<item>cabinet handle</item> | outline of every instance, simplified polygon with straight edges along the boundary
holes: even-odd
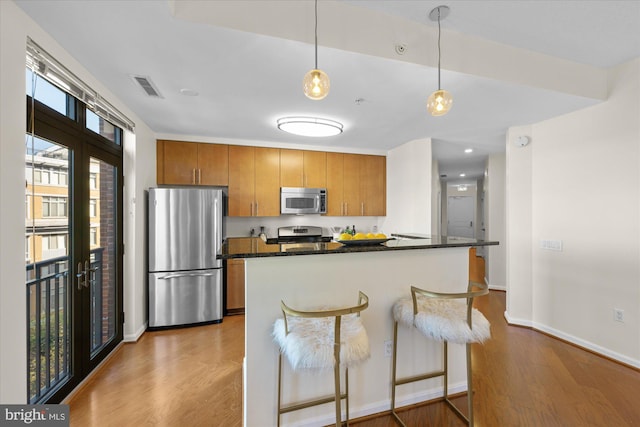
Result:
[[[346,201],[344,204],[344,215],[347,216],[348,214],[348,204]]]
[[[194,169],[196,168],[192,169],[192,184],[196,184],[196,169]]]
[[[364,216],[364,202],[361,202],[361,215]]]
[[[203,183],[201,181],[201,170],[199,167],[198,172],[198,184],[199,184]]]
[[[258,216],[259,214],[259,205],[257,201],[255,203],[256,210],[255,208],[255,216]]]

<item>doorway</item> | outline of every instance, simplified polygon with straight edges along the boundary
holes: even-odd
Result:
[[[25,145],[26,211],[25,232],[26,278],[28,313],[27,341],[28,373],[28,403],[58,403],[84,379],[123,339],[122,282],[122,130],[94,114],[80,101],[27,70],[27,113],[28,121]]]
[[[447,196],[447,236],[474,238],[475,202],[475,198],[470,196]]]

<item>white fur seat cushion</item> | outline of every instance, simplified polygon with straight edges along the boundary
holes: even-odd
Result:
[[[276,320],[273,326],[273,336],[281,351],[286,357],[294,370],[316,370],[333,369],[335,363],[334,356],[334,317],[310,318],[287,316],[287,320],[290,333],[286,334],[283,318]],[[370,354],[368,337],[365,329],[359,317],[355,314],[342,316],[341,323],[341,338],[340,359],[341,365],[352,366],[369,358]]]
[[[413,307],[413,302],[411,297],[401,299],[394,304],[393,311],[394,319],[407,327],[415,326],[421,333],[430,338],[439,341],[446,341],[461,344],[472,342],[482,342],[490,337],[490,324],[483,314],[476,309],[472,308],[472,329],[467,325],[467,309],[465,300],[429,298],[418,296],[418,312],[414,320]]]

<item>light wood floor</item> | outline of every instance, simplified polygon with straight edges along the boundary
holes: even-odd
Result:
[[[157,332],[146,332],[137,344],[125,344],[70,402],[71,426],[211,426],[238,427],[242,425],[242,386],[243,330],[244,316],[225,317],[222,324]],[[478,307],[492,323],[492,340],[473,348],[476,425],[481,427],[516,426],[550,427],[599,426],[640,426],[640,372],[605,359],[545,335],[526,328],[507,326],[504,320],[505,296],[503,292],[492,291],[489,296],[478,299]],[[460,426],[465,425],[441,403],[433,403],[402,412],[408,426]],[[382,414],[354,422],[355,427],[390,427],[396,425],[389,415]],[[274,424],[269,420],[265,420],[264,427]]]

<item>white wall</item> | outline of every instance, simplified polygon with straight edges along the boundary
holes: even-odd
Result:
[[[508,318],[517,323],[528,324],[640,368],[640,58],[609,70],[609,99],[601,104],[524,128],[512,128],[508,134],[508,142],[522,134],[532,136],[532,142],[523,149],[507,144],[507,170]],[[562,240],[562,251],[549,251],[540,248],[540,239]],[[613,321],[613,308],[624,309],[625,323]]]
[[[431,189],[431,234],[440,235],[441,219],[442,212],[441,207],[441,202],[442,198],[441,193],[441,184],[438,160],[432,159],[432,166]]]
[[[153,135],[146,125],[122,104],[81,65],[16,6],[12,1],[0,1],[0,61],[2,68],[0,75],[0,180],[0,403],[25,403],[27,395],[26,326],[25,322],[26,316],[24,254],[24,141],[26,117],[25,90],[25,68],[26,40],[28,35],[136,123],[136,137],[128,135],[125,139],[125,230],[134,235],[126,239],[124,301],[126,316],[125,333],[126,337],[133,337],[144,328],[144,282],[142,272],[144,268],[143,250],[144,242],[141,238],[144,229],[143,202],[143,189],[155,182],[155,143]],[[133,196],[137,200],[133,206]]]
[[[431,193],[432,189],[431,176],[432,157],[431,144],[431,139],[427,138],[408,142],[391,150],[387,154],[387,214],[382,226],[386,233],[405,232],[411,232],[431,234]]]
[[[491,289],[499,289],[506,290],[506,253],[505,230],[505,154],[503,153],[489,155],[487,162],[487,170],[486,177],[484,181],[485,191],[485,227],[486,229],[485,240],[496,241],[501,243],[497,246],[491,246],[485,247],[486,259],[486,278]]]

